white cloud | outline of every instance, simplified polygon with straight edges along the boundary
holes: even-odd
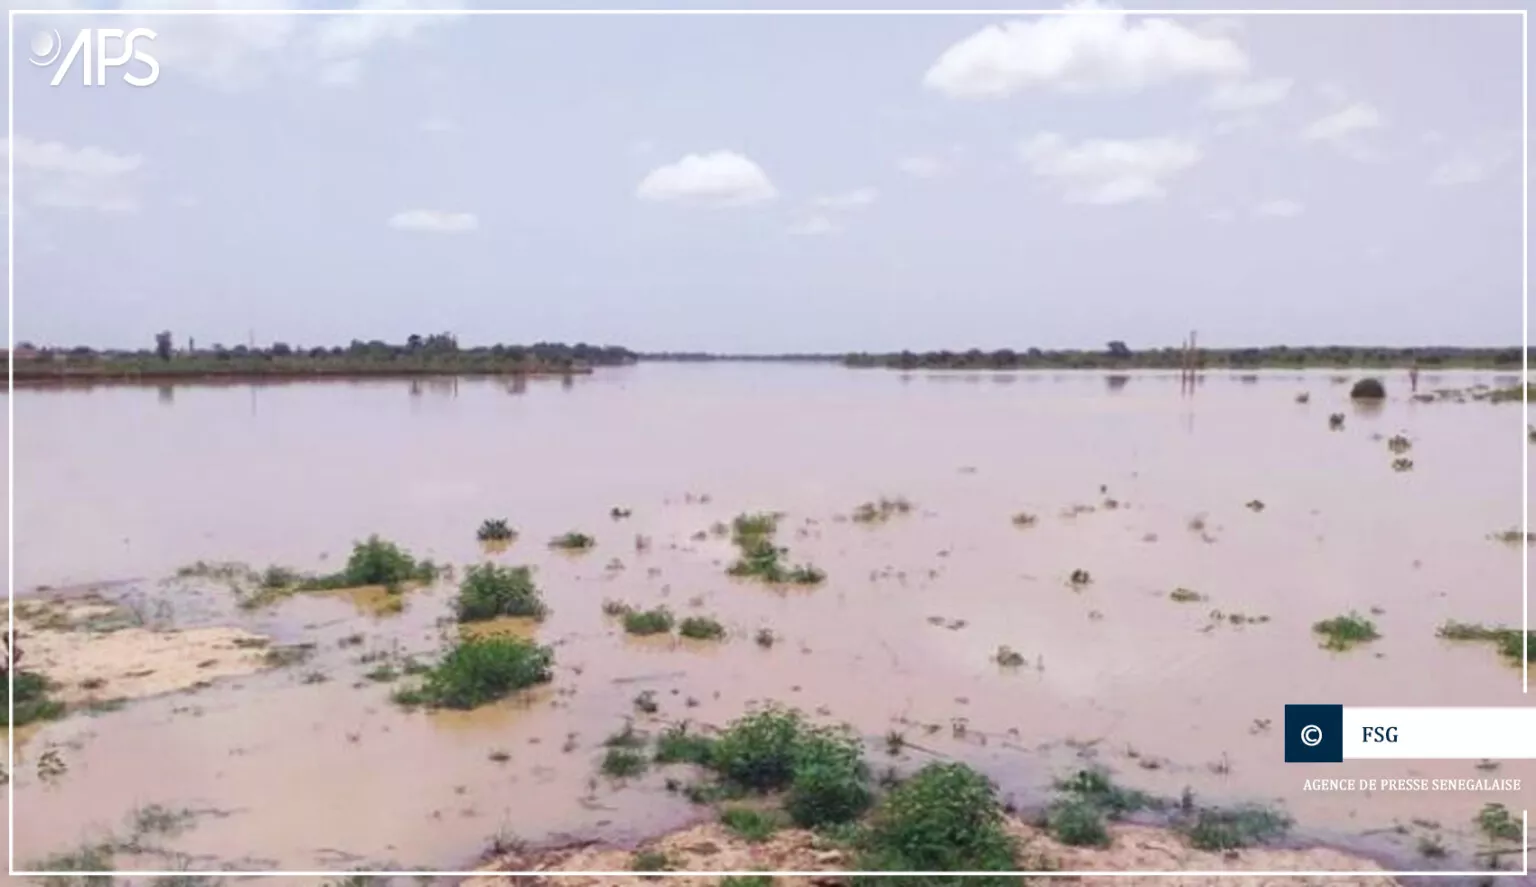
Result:
[[[1379,110],[1365,102],[1355,101],[1345,105],[1337,110],[1314,120],[1302,130],[1301,136],[1304,141],[1328,144],[1343,154],[1357,160],[1372,160],[1375,155],[1363,138],[1364,134],[1386,126],[1386,120]]]
[[[866,187],[842,193],[817,197],[812,202],[815,206],[831,210],[851,210],[864,208],[874,203],[878,198],[878,190]]]
[[[777,191],[761,167],[745,156],[729,151],[716,151],[704,154],[689,154],[674,163],[655,168],[637,185],[636,196],[643,200],[683,202],[717,206],[741,206],[769,201],[777,197]]]
[[[470,213],[460,213],[423,209],[398,212],[388,220],[389,226],[398,230],[437,233],[461,233],[476,230],[478,226],[478,217]]]
[[[1475,140],[1458,148],[1432,170],[1429,179],[1430,184],[1444,187],[1476,184],[1488,180],[1500,172],[1519,157],[1521,142],[1519,132],[1503,137],[1493,136]]]
[[[1064,198],[1070,202],[1110,205],[1157,199],[1165,195],[1168,181],[1198,163],[1202,157],[1201,149],[1192,141],[1171,137],[1124,140],[1090,139],[1073,144],[1055,133],[1043,133],[1023,142],[1018,147],[1019,157],[1034,175],[1056,181],[1062,186]]]
[[[1284,100],[1289,94],[1293,81],[1288,78],[1276,78],[1226,81],[1217,85],[1206,98],[1205,105],[1214,110],[1228,112],[1245,111],[1277,103]]]
[[[929,156],[915,155],[900,159],[897,163],[898,169],[907,174],[919,178],[935,178],[945,174],[949,169],[948,164],[941,159]]]
[[[1314,141],[1336,141],[1360,132],[1379,128],[1385,124],[1384,118],[1376,108],[1363,102],[1354,102],[1332,113],[1315,120],[1302,131],[1303,138]]]
[[[322,85],[337,87],[355,86],[361,81],[362,63],[360,58],[349,58],[323,64],[318,73],[317,78]]]
[[[1245,51],[1222,33],[1201,33],[1172,20],[1137,17],[1089,3],[1074,7],[1091,11],[1080,14],[1059,14],[989,26],[949,47],[926,72],[923,85],[953,98],[1002,98],[1030,88],[1050,88],[1068,92],[1134,91],[1183,77],[1244,75],[1249,68]]]
[[[842,228],[824,215],[813,215],[792,223],[787,230],[789,234],[804,236],[824,236],[840,233]]]
[[[1278,198],[1262,202],[1254,208],[1254,214],[1259,217],[1278,218],[1291,218],[1301,215],[1304,211],[1304,205],[1296,201],[1285,198]]]
[[[12,156],[17,176],[15,187],[17,203],[58,208],[89,209],[104,212],[131,212],[138,210],[138,174],[144,159],[138,155],[119,155],[98,147],[73,148],[58,142],[41,142],[19,136],[5,145],[5,151]]]

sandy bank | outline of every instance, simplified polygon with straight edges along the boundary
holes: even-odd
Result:
[[[1360,871],[1360,877],[1334,878],[1303,877],[1243,879],[1245,886],[1352,885],[1356,887],[1385,887],[1396,883],[1393,878],[1368,873],[1382,871],[1374,862],[1330,849],[1249,849],[1230,855],[1194,850],[1177,835],[1164,829],[1131,825],[1110,826],[1112,845],[1101,849],[1063,846],[1023,821],[1010,818],[1008,828],[1018,839],[1025,859],[1044,861],[1044,866],[1059,871],[1243,871]],[[774,884],[808,887],[846,883],[833,874],[854,864],[849,854],[806,830],[783,830],[761,844],[747,843],[716,822],[680,831],[642,845],[638,850],[664,853],[675,871],[699,872],[698,876],[670,877],[663,882],[635,877],[528,877],[512,879],[490,875],[468,879],[463,887],[497,887],[512,884],[588,887],[665,883],[669,887],[705,887],[720,884],[721,877],[707,872],[782,871],[826,871],[828,876],[775,879]],[[506,854],[487,864],[487,871],[612,872],[631,870],[637,852],[596,845],[574,849]],[[1222,878],[1158,878],[1117,878],[1115,884],[1156,887],[1223,884]]]
[[[263,669],[267,638],[240,629],[221,627],[158,630],[128,623],[129,614],[109,603],[94,599],[18,603],[16,617],[22,669],[40,673],[56,685],[52,695],[69,706],[95,701],[143,698],[187,689],[220,678],[247,675]]]

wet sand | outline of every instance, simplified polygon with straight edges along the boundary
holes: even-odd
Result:
[[[1379,408],[1356,407],[1329,374],[1259,374],[1256,383],[1213,375],[1188,399],[1171,376],[1136,374],[1114,386],[1095,373],[907,375],[819,366],[715,364],[604,369],[573,384],[411,386],[404,383],[177,389],[169,400],[147,387],[16,393],[16,578],[19,591],[120,580],[108,593],[168,607],[176,628],[236,631],[315,648],[304,664],[223,678],[42,727],[27,749],[62,751],[70,772],[45,786],[29,768],[15,768],[17,861],[63,852],[149,803],[219,811],[166,843],[189,860],[240,867],[465,866],[499,832],[537,843],[582,838],[629,844],[691,824],[701,811],[663,789],[657,773],[621,786],[596,776],[603,738],[634,716],[633,697],[652,689],[662,709],[636,721],[644,730],[682,719],[722,726],[755,702],[781,700],[825,720],[850,722],[875,745],[890,730],[986,771],[1023,810],[1045,802],[1052,778],[1092,760],[1134,787],[1174,797],[1187,786],[1206,802],[1275,801],[1298,820],[1298,835],[1416,866],[1423,822],[1435,823],[1457,862],[1479,844],[1470,820],[1487,801],[1528,807],[1533,793],[1344,795],[1303,791],[1306,777],[1536,777],[1529,762],[1507,762],[1491,775],[1466,762],[1357,762],[1338,767],[1284,765],[1277,727],[1287,702],[1399,705],[1521,705],[1520,674],[1486,645],[1440,642],[1434,629],[1445,620],[1518,624],[1522,548],[1488,538],[1520,522],[1519,470],[1527,439],[1518,404],[1411,402],[1401,378]],[[443,562],[532,564],[553,614],[530,632],[556,649],[556,679],[547,690],[468,713],[403,713],[368,675],[383,657],[430,656],[440,645],[453,584],[407,592],[403,613],[382,612],[357,595],[300,595],[264,610],[243,610],[219,581],[164,578],[197,559],[331,571],[370,532]],[[817,589],[776,590],[725,576],[733,551],[709,526],[751,510],[783,510],[779,541],[830,575]],[[722,643],[636,641],[600,612],[608,598],[716,616],[731,633]],[[1346,654],[1319,649],[1312,622],[1371,608],[1383,638]],[[884,495],[910,498],[915,510],[874,526],[846,520],[856,506]],[[506,551],[486,556],[473,532],[488,517],[507,517],[521,535]],[[545,540],[570,529],[596,535],[597,549],[578,557],[547,550]],[[1394,472],[1385,437],[1411,437],[1414,470]],[[1500,383],[1493,374],[1444,374],[1424,389]],[[1024,654],[1024,667],[1001,670],[991,659],[1000,644]],[[915,750],[890,763],[909,770],[932,756]],[[1196,604],[1168,599],[1181,586],[1206,597]],[[761,627],[780,638],[770,650],[751,641]],[[1094,581],[1076,589],[1066,579],[1080,568]],[[1039,516],[1027,529],[1010,521],[1021,510]],[[1328,430],[1330,412],[1347,414],[1343,431]]]

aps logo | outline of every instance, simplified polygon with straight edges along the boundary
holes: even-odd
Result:
[[[81,29],[67,48],[58,30],[38,31],[32,38],[30,63],[39,67],[58,66],[49,86],[58,87],[78,60],[82,83],[87,86],[106,86],[108,69],[122,67],[136,61],[147,67],[147,73],[139,74],[124,70],[122,77],[125,82],[134,87],[150,86],[157,81],[160,71],[157,59],[139,45],[154,41],[158,34],[149,28],[137,28],[126,31],[114,28]]]

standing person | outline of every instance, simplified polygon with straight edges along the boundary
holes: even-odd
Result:
[[[1419,377],[1419,365],[1416,358],[1412,363],[1409,370],[1410,383],[1412,392],[1417,394],[1417,389]]]

